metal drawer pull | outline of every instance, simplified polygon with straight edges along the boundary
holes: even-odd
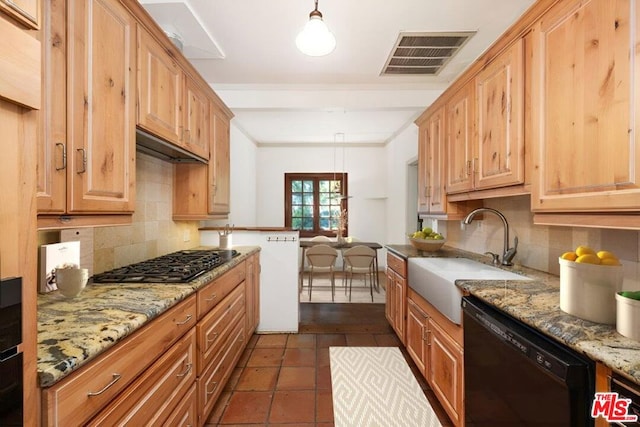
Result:
[[[99,391],[95,392],[91,392],[87,393],[87,396],[91,397],[100,395],[110,388],[112,386],[121,378],[121,375],[116,373],[112,374],[113,378],[112,381],[105,386],[104,388]]]
[[[177,325],[183,325],[187,323],[192,319],[192,315],[190,314],[188,314],[185,320],[181,322],[176,322]]]
[[[217,296],[214,292],[211,297],[206,299],[207,303],[208,302],[215,300],[217,297]]]
[[[218,333],[214,333],[212,339],[209,339],[209,335],[207,335],[207,343],[211,343],[215,341],[218,337]]]
[[[58,171],[66,169],[67,165],[67,158],[66,145],[62,143],[55,143],[56,147],[62,147],[62,166],[60,167],[55,167],[56,171]]]
[[[215,393],[216,390],[218,386],[218,382],[213,382],[213,384],[214,386],[212,391],[208,391],[207,389],[206,393],[207,395],[211,395],[211,394]]]
[[[189,374],[192,368],[192,363],[188,363],[186,368],[185,372],[181,374],[177,374],[176,377],[180,378],[184,377]]]
[[[87,158],[86,154],[86,150],[84,148],[80,148],[76,150],[79,152],[82,151],[82,170],[77,171],[78,174],[81,174],[86,172]]]

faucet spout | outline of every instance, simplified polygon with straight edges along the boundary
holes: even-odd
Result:
[[[515,245],[513,248],[509,248],[509,226],[506,218],[500,211],[490,208],[483,207],[472,210],[461,222],[462,225],[469,225],[477,214],[486,212],[491,213],[499,217],[503,224],[504,234],[503,255],[501,264],[505,266],[511,266],[513,258],[515,257],[517,246],[517,237],[515,240]]]

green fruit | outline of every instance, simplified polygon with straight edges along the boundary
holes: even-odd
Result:
[[[640,291],[624,291],[620,293],[621,296],[632,299],[636,300],[640,300]]]
[[[422,233],[424,233],[424,235],[428,235],[432,233],[433,232],[432,228],[428,227],[424,227],[422,230]]]

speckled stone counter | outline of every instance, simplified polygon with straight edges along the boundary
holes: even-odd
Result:
[[[456,286],[518,319],[530,326],[596,361],[605,365],[640,385],[640,342],[629,339],[617,333],[614,325],[600,324],[580,319],[560,310],[560,286],[559,277],[524,267],[507,268],[524,275],[534,280],[530,281],[494,281],[456,280]],[[387,245],[388,250],[406,259],[412,257],[467,257],[490,265],[489,258],[477,254],[446,247],[436,252],[421,252],[409,245]]]
[[[74,298],[66,298],[57,291],[38,296],[38,359],[37,364],[40,386],[49,387],[99,354],[103,352],[216,278],[243,261],[250,255],[259,251],[260,247],[247,246],[233,248],[241,254],[227,263],[204,274],[189,283],[163,284],[146,283],[130,284],[95,284],[89,283],[80,295]]]

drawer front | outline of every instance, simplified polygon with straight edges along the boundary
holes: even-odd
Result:
[[[404,278],[408,277],[407,276],[406,269],[406,264],[407,264],[405,260],[399,257],[388,252],[387,255],[387,267],[393,270]]]
[[[139,375],[160,356],[164,354],[178,339],[195,326],[196,318],[196,297],[193,295],[175,307],[169,310],[92,362],[48,389],[43,390],[43,424],[53,426],[66,426],[83,424],[105,407]]]
[[[196,377],[194,364],[196,355],[196,339],[194,330],[192,329],[140,377],[122,393],[118,397],[115,401],[99,414],[89,425],[108,427],[118,425],[158,425],[168,418],[186,394],[191,386],[195,384]]]
[[[226,297],[237,285],[245,280],[246,272],[246,263],[242,262],[230,270],[201,289],[197,292],[198,304],[198,320],[206,314],[216,305]]]
[[[238,321],[245,313],[245,295],[244,286],[239,286],[230,294],[199,322],[196,327],[197,332],[199,353],[198,355],[197,372],[201,373],[206,365],[208,365],[231,335],[233,328]]]
[[[232,339],[205,370],[201,376],[197,379],[198,393],[198,407],[203,419],[207,419],[217,400],[230,376],[246,345],[244,337],[244,331],[245,323],[243,318],[235,327],[232,334]]]
[[[192,427],[197,425],[198,414],[197,413],[197,388],[196,383],[194,383],[182,400],[169,417],[164,423],[165,426],[174,426],[185,427],[190,426]]]

